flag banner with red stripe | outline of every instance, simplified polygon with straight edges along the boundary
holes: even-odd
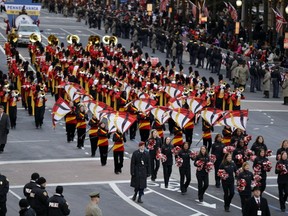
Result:
[[[138,110],[139,111],[143,112],[144,113],[145,113],[149,111],[155,106],[157,102],[154,100],[149,98],[147,99],[139,99],[132,102],[132,103]]]
[[[86,106],[91,113],[96,116],[96,117],[99,121],[103,115],[104,114],[100,112],[103,111],[113,111],[113,108],[106,104],[106,103],[99,101],[91,100],[87,100],[89,101],[83,101],[83,104],[86,105]]]
[[[70,97],[71,101],[75,101],[77,99],[81,97],[81,95],[87,95],[87,93],[79,84],[73,83],[72,83],[65,85],[64,88],[66,92]]]
[[[174,109],[170,111],[170,116],[180,128],[184,128],[184,127],[188,122],[192,121],[193,117],[194,117],[194,113],[187,109],[183,108],[177,108],[179,109]]]
[[[168,94],[169,94],[170,97],[175,98],[180,96],[180,94],[181,96],[184,90],[184,87],[176,84],[169,84],[169,85],[164,87],[164,91]]]
[[[158,106],[153,108],[149,111],[153,114],[154,118],[156,118],[162,126],[170,117],[169,113],[170,109],[166,107],[162,106]]]
[[[207,122],[211,125],[213,126],[217,120],[219,120],[222,116],[224,112],[222,110],[210,107],[206,108],[204,108],[201,112],[201,117]]]
[[[278,9],[278,12],[276,11],[272,8],[271,8],[275,15],[276,27],[276,31],[279,33],[281,29],[283,24],[287,24],[286,20],[285,19],[281,13],[280,13]]]
[[[206,105],[207,107],[207,100],[201,99],[202,98],[197,98],[193,96],[191,96],[186,99],[190,110],[195,114],[202,110]]]
[[[68,102],[66,101],[61,97],[60,96],[54,105],[52,109],[52,123],[55,128],[57,121],[61,120],[65,115],[71,111],[71,107],[70,107]]]
[[[184,100],[188,97],[182,97],[184,96],[176,98],[171,98],[166,105],[168,108],[172,109],[181,108],[186,102],[186,100]]]
[[[107,119],[107,124],[109,133],[112,133],[118,131],[123,134],[126,132],[137,119],[131,115],[127,112],[122,112],[119,111],[115,112],[111,112],[107,113],[103,116],[101,121],[103,121],[103,119]]]
[[[233,129],[239,128],[240,129],[245,131],[248,119],[248,110],[236,110],[232,111],[226,111],[221,119],[215,123],[215,126],[229,126]]]

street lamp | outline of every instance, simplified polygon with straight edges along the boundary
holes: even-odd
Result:
[[[147,6],[147,10],[148,16],[151,16],[152,14],[152,3],[148,3]]]
[[[239,7],[243,6],[242,5],[242,0],[237,0],[236,2],[236,6]]]

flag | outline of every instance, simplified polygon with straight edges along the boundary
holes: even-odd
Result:
[[[81,95],[87,94],[87,93],[79,84],[73,83],[72,83],[65,85],[64,88],[66,92],[70,97],[71,101],[75,101],[76,99],[80,98]]]
[[[164,91],[168,94],[169,94],[170,97],[175,98],[181,95],[182,95],[183,91],[184,91],[184,87],[176,84],[171,84],[169,85],[164,87]]]
[[[180,128],[184,128],[184,126],[194,118],[194,114],[190,111],[187,109],[181,108],[177,108],[179,109],[174,109],[170,111],[170,116]]]
[[[177,98],[171,98],[166,105],[168,108],[173,109],[180,108],[186,103],[185,99],[188,97],[179,97]]]
[[[160,10],[161,12],[166,11],[166,7],[168,3],[168,0],[161,0],[160,6]]]
[[[235,9],[233,5],[229,2],[230,3],[224,2],[225,5],[228,10],[229,13],[232,19],[236,22],[238,18],[237,10]]]
[[[222,110],[209,107],[204,109],[201,112],[201,117],[207,122],[211,125],[213,126],[217,120],[221,117],[222,117],[222,116],[224,112]]]
[[[209,13],[208,9],[206,5],[206,1],[204,0],[203,6],[202,7],[202,11],[205,17],[209,17]]]
[[[275,15],[276,25],[276,31],[279,33],[282,27],[282,25],[287,23],[285,19],[281,13],[276,11],[272,8],[271,8]]]
[[[156,107],[151,109],[151,113],[153,114],[154,118],[156,118],[162,126],[170,117],[169,114],[170,109],[166,107],[162,106],[158,106]]]
[[[155,106],[157,102],[154,100],[149,98],[147,99],[139,99],[132,102],[132,103],[138,110],[139,111],[143,112],[144,113],[145,113],[151,109]]]
[[[229,126],[232,128],[238,128],[245,131],[246,129],[247,122],[248,118],[248,110],[235,110],[233,111],[225,111],[225,113],[223,117],[216,123],[218,127],[219,126]]]
[[[83,102],[91,113],[96,116],[96,117],[99,121],[104,114],[104,112],[101,113],[101,111],[113,111],[113,108],[109,106],[105,103],[100,101],[90,100],[86,101],[83,101]]]
[[[187,103],[189,107],[190,110],[195,114],[202,110],[207,104],[207,100],[206,100],[199,98],[197,98],[192,96],[187,98]]]
[[[118,131],[123,134],[126,132],[137,119],[131,115],[127,112],[121,112],[119,111],[115,112],[110,112],[103,117],[107,119],[108,127],[108,132],[110,133]]]
[[[52,109],[52,121],[53,127],[57,127],[56,126],[57,121],[61,120],[65,115],[71,111],[71,107],[69,105],[67,101],[66,101],[61,97],[60,96],[54,105]]]
[[[189,0],[190,5],[191,3],[192,10],[192,14],[195,19],[197,15],[197,9],[199,9],[194,3]]]

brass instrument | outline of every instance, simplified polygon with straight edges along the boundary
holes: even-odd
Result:
[[[12,42],[11,41],[15,43],[18,41],[18,37],[16,33],[10,33],[7,37],[8,42]]]
[[[90,44],[94,44],[92,45],[96,44],[99,44],[101,39],[100,38],[98,35],[91,35],[90,37],[89,35],[88,42]]]
[[[77,35],[69,35],[66,37],[67,43],[72,44],[76,42],[78,44],[80,41],[80,37]]]
[[[43,91],[40,91],[38,94],[39,99],[40,98],[44,98],[46,95],[47,94]]]
[[[216,93],[215,92],[213,89],[211,89],[208,94],[212,96]]]
[[[118,42],[118,38],[116,36],[112,36],[106,35],[102,38],[103,43],[109,45],[114,44],[115,46]]]
[[[19,90],[13,90],[12,93],[13,98],[14,97],[18,97],[19,93],[20,94]]]
[[[48,43],[51,45],[55,45],[56,47],[59,43],[59,40],[55,35],[51,34],[50,36],[49,34],[47,41],[48,39]]]
[[[32,33],[29,37],[29,39],[31,43],[34,43],[38,41],[40,42],[41,41],[41,37],[37,34],[36,33]]]
[[[244,86],[243,88],[242,86],[238,88],[238,91],[242,93],[243,91],[244,93],[245,88],[244,90]]]

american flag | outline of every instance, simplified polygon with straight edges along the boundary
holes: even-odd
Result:
[[[238,16],[237,11],[234,7],[229,1],[229,3],[225,2],[224,3],[225,5],[228,10],[228,13],[229,11],[231,17],[234,21],[235,23],[238,19]]]
[[[202,7],[202,11],[205,17],[209,17],[209,13],[208,9],[206,5],[206,1],[204,0],[203,6]]]
[[[275,15],[276,23],[276,31],[279,33],[282,27],[282,25],[287,23],[285,19],[281,13],[276,11],[272,8],[271,8]]]
[[[189,2],[192,6],[192,14],[195,19],[197,14],[197,9],[199,9],[194,3],[189,0]]]

